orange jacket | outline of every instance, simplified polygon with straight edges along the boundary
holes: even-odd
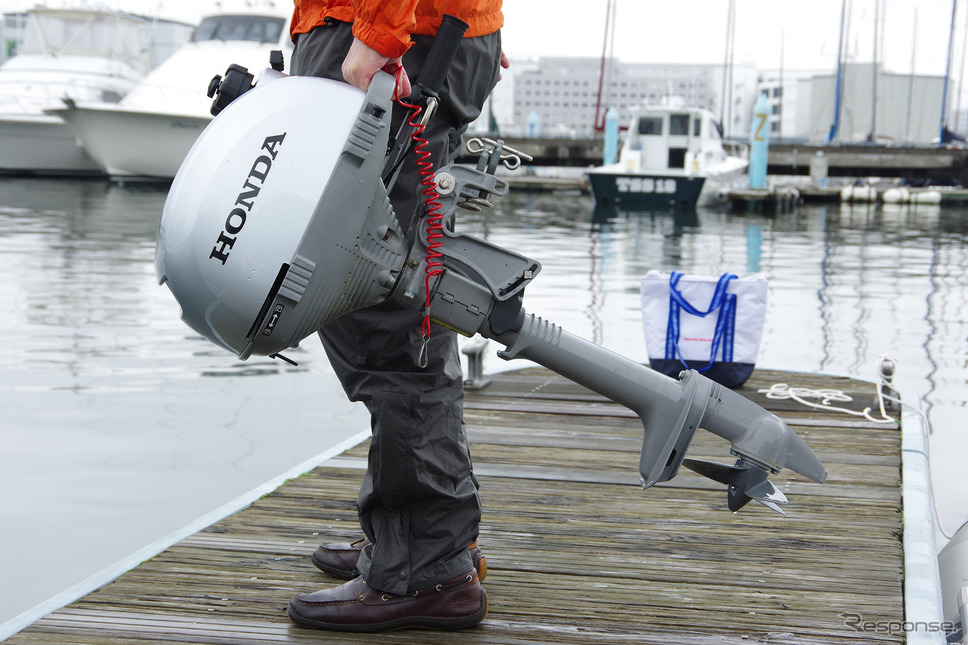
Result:
[[[435,35],[444,14],[450,14],[469,24],[465,37],[481,36],[495,32],[503,26],[502,0],[294,0],[294,10],[290,31],[293,36],[307,32],[319,25],[328,17],[344,22],[352,22],[354,36],[373,49],[390,58],[398,58],[410,47],[410,34]]]

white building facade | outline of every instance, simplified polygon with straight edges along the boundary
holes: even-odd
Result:
[[[722,65],[624,63],[611,59],[604,61],[592,58],[543,58],[535,62],[513,63],[513,96],[510,113],[497,116],[503,133],[522,135],[526,133],[529,118],[540,120],[541,136],[591,137],[602,123],[609,106],[617,108],[622,126],[627,124],[632,109],[648,103],[659,103],[672,97],[682,98],[688,104],[703,107],[722,117],[726,136],[745,136],[749,128],[757,83],[756,70],[751,66],[736,66],[726,75]],[[719,101],[725,87],[728,99],[724,105]],[[599,87],[604,68],[604,78]]]
[[[936,141],[940,133],[944,78],[940,76],[923,76],[885,72],[880,66],[869,63],[853,63],[845,66],[842,72],[839,113],[834,141],[845,142],[873,141],[878,143],[925,144]],[[837,79],[834,71],[800,81],[798,92],[797,129],[808,141],[825,142],[835,121],[835,112]],[[952,122],[948,129],[955,128]]]

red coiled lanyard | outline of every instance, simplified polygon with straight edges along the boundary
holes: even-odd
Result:
[[[408,103],[395,94],[394,98],[398,104],[411,111],[407,122],[413,129],[411,139],[415,144],[413,151],[417,157],[415,162],[418,168],[418,173],[421,177],[420,185],[424,187],[423,194],[426,208],[425,225],[426,229],[427,251],[425,259],[425,299],[421,332],[423,340],[420,357],[420,367],[427,367],[427,345],[431,331],[430,307],[432,298],[431,289],[431,279],[442,274],[442,254],[436,250],[442,246],[442,218],[441,207],[434,177],[433,164],[428,140],[421,136],[426,126],[417,119],[424,110],[420,105]],[[403,72],[403,66],[396,66],[386,69],[396,77],[398,86]]]

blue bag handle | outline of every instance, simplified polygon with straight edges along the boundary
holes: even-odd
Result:
[[[696,371],[703,372],[712,368],[721,344],[723,348],[723,361],[731,363],[735,328],[736,295],[726,293],[730,281],[737,278],[735,274],[726,273],[720,276],[708,309],[701,311],[688,302],[677,287],[683,273],[673,271],[670,276],[670,303],[667,329],[665,358],[670,359],[677,358],[687,370],[689,367],[681,355],[679,348],[680,327],[679,323],[680,313],[682,309],[695,316],[704,317],[718,310],[718,316],[713,339],[709,363]]]

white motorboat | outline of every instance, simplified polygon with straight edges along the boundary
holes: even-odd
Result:
[[[38,7],[28,10],[23,40],[17,53],[0,67],[0,171],[22,173],[100,173],[99,167],[83,152],[72,129],[56,116],[46,114],[44,110],[63,105],[64,101],[116,103],[143,78],[150,68],[147,24],[144,20],[115,11],[92,9],[55,9]]]
[[[601,166],[588,171],[590,186],[597,201],[647,209],[689,208],[699,205],[706,205],[725,199],[725,190],[744,175],[748,167],[748,159],[726,153],[719,128],[711,112],[703,108],[687,106],[681,101],[671,100],[664,104],[643,106],[633,114],[623,144],[618,163]]]
[[[208,85],[214,76],[223,74],[232,62],[246,67],[255,75],[268,66],[270,50],[282,50],[287,61],[293,48],[288,33],[288,14],[271,10],[214,14],[205,17],[191,39],[167,60],[146,76],[143,81],[117,104],[79,102],[51,111],[71,124],[87,152],[112,179],[129,178],[167,180],[173,178],[185,156],[199,135],[212,118],[210,111],[212,99],[207,96]]]

